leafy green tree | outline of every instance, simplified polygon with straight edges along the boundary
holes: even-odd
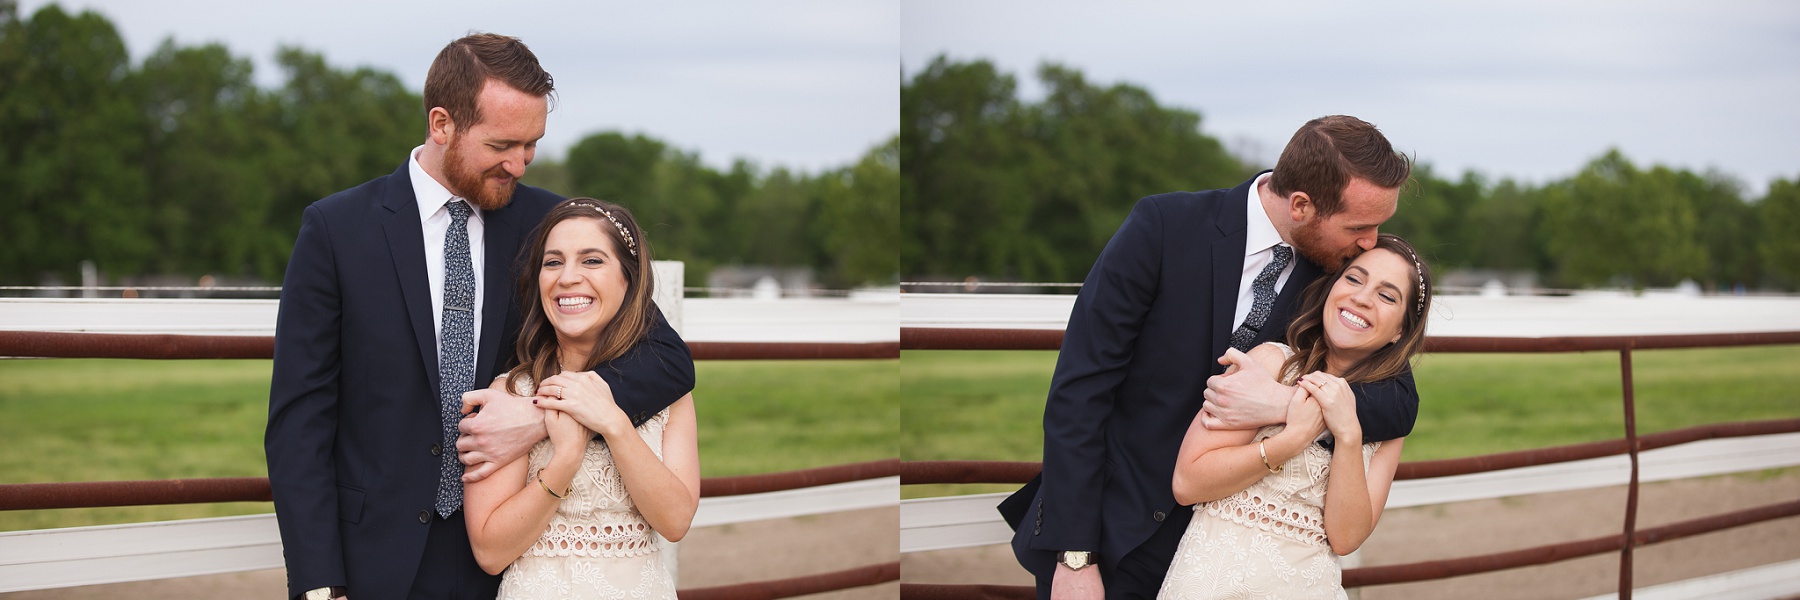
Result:
[[[1762,228],[1759,252],[1768,273],[1788,289],[1800,283],[1800,233],[1800,184],[1800,180],[1789,180],[1779,179],[1772,182],[1766,195],[1758,204],[1756,208]]]
[[[1740,184],[1726,175],[1715,173],[1700,175],[1683,170],[1669,172],[1664,176],[1673,181],[1672,186],[1689,200],[1698,218],[1696,233],[1698,241],[1706,250],[1707,262],[1704,270],[1697,278],[1715,291],[1727,291],[1741,284],[1747,286],[1757,283],[1762,270],[1757,244],[1762,232],[1755,220],[1755,207],[1744,201]]]
[[[283,269],[304,207],[321,198],[396,170],[406,158],[409,150],[424,142],[426,128],[421,96],[407,89],[394,74],[364,68],[346,72],[331,68],[320,55],[286,46],[277,52],[277,61],[287,76],[285,84],[273,93],[275,109],[266,113],[262,125],[282,140],[269,149],[267,182],[276,189],[275,203],[270,212],[269,230],[277,232],[265,241],[281,250]]]
[[[940,56],[901,87],[900,157],[904,177],[901,182],[902,264],[908,273],[1005,272],[1016,257],[1040,253],[1044,245],[1028,239],[1030,203],[1028,184],[1014,174],[1026,160],[1016,99],[1016,81],[987,62],[955,63]]]
[[[743,263],[769,265],[813,265],[813,251],[806,229],[815,211],[815,199],[804,177],[779,168],[762,179],[759,185],[729,204],[731,215],[726,228],[716,232],[731,237],[731,253],[720,257]]]
[[[866,153],[853,167],[825,173],[819,177],[819,207],[812,238],[820,241],[830,283],[846,287],[870,283],[895,283],[899,273],[900,219],[899,205],[901,178],[899,159],[899,140],[898,136]]]
[[[1380,230],[1403,236],[1435,267],[1440,269],[1475,266],[1467,238],[1463,234],[1462,219],[1483,196],[1483,185],[1479,176],[1468,172],[1458,183],[1438,178],[1428,163],[1415,166],[1410,183],[1403,187],[1396,213]]]
[[[654,186],[652,180],[656,165],[663,160],[669,148],[662,142],[640,135],[627,136],[616,131],[586,136],[570,149],[565,162],[571,187],[569,195],[593,197],[622,204],[636,211],[636,203],[649,198]]]
[[[45,5],[28,20],[19,20],[14,3],[0,7],[0,141],[0,189],[8,189],[0,207],[8,217],[0,220],[0,239],[7,240],[0,252],[0,279],[15,283],[33,283],[44,274],[54,273],[73,281],[80,260],[91,259],[107,273],[135,273],[148,266],[159,251],[153,234],[143,226],[149,215],[146,180],[141,168],[143,118],[135,100],[135,83],[126,48],[113,25],[92,11],[70,16],[55,4]]]
[[[1676,173],[1660,167],[1648,172],[1640,171],[1615,149],[1591,162],[1571,180],[1546,188],[1546,231],[1551,234],[1547,247],[1558,268],[1554,276],[1571,285],[1624,284],[1636,287],[1671,285],[1684,278],[1702,276],[1708,262],[1707,250],[1696,238],[1699,220],[1693,204],[1679,188]]]
[[[1467,250],[1461,255],[1466,262],[1460,263],[1469,267],[1513,271],[1548,272],[1549,262],[1544,250],[1546,241],[1539,238],[1543,193],[1507,178],[1482,194],[1461,218],[1457,245]]]
[[[1074,69],[1046,63],[1036,73],[1049,92],[1041,103],[1021,103],[1016,97],[1016,81],[984,61],[959,63],[940,56],[902,85],[901,196],[903,270],[919,276],[956,277],[967,274],[991,277],[1065,281],[1080,279],[1138,198],[1160,192],[1230,186],[1241,182],[1253,171],[1229,155],[1218,141],[1200,132],[1201,116],[1194,111],[1160,106],[1147,91],[1130,85],[1095,86]]]
[[[138,72],[145,119],[146,152],[143,171],[149,180],[151,219],[146,225],[153,231],[159,250],[151,267],[159,273],[217,272],[278,277],[287,253],[266,243],[276,191],[267,182],[269,149],[281,141],[262,125],[272,107],[265,94],[253,84],[251,62],[233,56],[221,45],[181,48],[166,40],[144,63]]]

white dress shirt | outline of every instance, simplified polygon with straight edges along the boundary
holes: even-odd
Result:
[[[445,238],[451,222],[451,215],[445,204],[455,196],[423,170],[417,158],[425,146],[421,145],[410,152],[408,164],[411,183],[414,191],[423,231],[425,258],[434,327],[434,339],[441,340],[445,271]],[[471,203],[471,215],[467,223],[471,265],[475,280],[474,337],[475,347],[479,349],[482,318],[484,275],[484,228],[482,211]],[[443,344],[438,344],[441,365]]]
[[[1232,332],[1243,324],[1252,308],[1254,301],[1252,282],[1273,259],[1274,255],[1272,248],[1277,245],[1288,246],[1281,238],[1264,208],[1258,190],[1272,174],[1265,173],[1252,183],[1247,199],[1247,234],[1246,253],[1243,263],[1243,273],[1240,281],[1232,326]],[[1282,271],[1273,288],[1275,293],[1279,294],[1290,277],[1299,258],[1296,254]]]

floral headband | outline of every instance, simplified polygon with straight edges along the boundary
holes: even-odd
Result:
[[[619,232],[630,254],[634,257],[638,256],[637,246],[634,238],[625,226],[609,211],[597,205],[585,202],[574,202],[573,205],[584,206],[593,209],[601,214],[615,226]]]
[[[1414,267],[1418,285],[1417,303],[1416,314],[1421,316],[1425,307],[1426,295],[1426,290],[1423,278],[1423,271],[1418,257],[1415,251],[1410,251],[1409,254]]]

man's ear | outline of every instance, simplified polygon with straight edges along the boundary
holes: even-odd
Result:
[[[446,145],[455,134],[455,125],[446,109],[442,107],[433,107],[428,113],[428,133],[432,142],[439,145]]]
[[[1298,191],[1291,193],[1288,197],[1291,219],[1297,223],[1305,223],[1316,214],[1316,207],[1307,193]]]

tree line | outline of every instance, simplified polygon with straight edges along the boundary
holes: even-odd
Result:
[[[1161,105],[1144,89],[1127,84],[1095,85],[1069,67],[1045,63],[1035,73],[1047,92],[1041,102],[1020,100],[1017,79],[986,61],[955,61],[940,56],[902,82],[900,156],[901,160],[902,269],[908,279],[981,279],[1055,282],[1080,281],[1138,198],[1162,192],[1233,187],[1264,168],[1233,156],[1219,141],[1201,132],[1202,114],[1191,109]],[[1800,181],[1776,180],[1762,198],[1746,198],[1742,184],[1727,174],[1637,165],[1615,149],[1591,160],[1570,177],[1535,186],[1509,179],[1491,180],[1472,170],[1452,179],[1421,163],[1402,193],[1399,211],[1382,229],[1408,238],[1439,270],[1486,269],[1536,272],[1541,284],[1554,287],[1669,286],[1686,279],[1710,289],[1795,289],[1800,277]]]
[[[22,18],[15,0],[0,1],[0,203],[0,284],[74,281],[80,261],[93,260],[110,280],[141,275],[217,275],[280,282],[305,205],[393,170],[424,137],[422,98],[391,73],[367,68],[338,69],[302,48],[283,47],[276,58],[286,83],[269,90],[254,83],[252,63],[218,44],[183,46],[167,41],[135,65],[113,23],[93,12],[71,14],[52,3]],[[811,174],[739,160],[723,172],[701,163],[697,154],[642,135],[601,132],[582,139],[561,163],[536,161],[524,181],[566,195],[599,197],[627,205],[644,221],[658,258],[687,261],[688,284],[701,285],[712,267],[735,264],[814,268],[818,282],[837,287],[894,282],[898,272],[898,136],[871,149],[852,164]]]

